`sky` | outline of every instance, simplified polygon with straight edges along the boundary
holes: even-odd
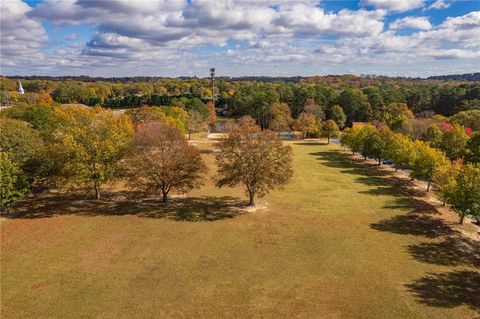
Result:
[[[208,76],[210,67],[215,67],[218,76],[307,76],[337,74],[370,74],[396,76],[423,77],[434,75],[480,72],[480,1],[442,0],[363,0],[355,1],[279,0],[136,0],[1,0],[0,5],[1,26],[0,75],[82,75],[111,77],[134,76]]]

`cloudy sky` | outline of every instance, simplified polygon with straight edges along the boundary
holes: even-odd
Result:
[[[374,74],[416,76],[480,72],[480,0],[469,1],[451,0],[364,0],[357,1],[233,0],[142,0],[44,0],[38,1],[2,0],[0,4],[1,24],[1,75],[29,75],[152,76],[206,76],[210,66],[216,66],[217,74],[234,76],[255,75],[282,76],[340,74]]]

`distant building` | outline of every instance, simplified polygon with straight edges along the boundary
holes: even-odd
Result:
[[[24,90],[20,81],[19,82],[19,86],[18,91],[20,95],[24,95],[25,94]]]

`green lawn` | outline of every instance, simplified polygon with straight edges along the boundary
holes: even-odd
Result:
[[[294,179],[284,190],[274,192],[259,202],[268,204],[268,209],[247,213],[237,208],[246,199],[241,189],[216,189],[210,181],[202,188],[191,193],[189,198],[176,198],[165,208],[158,199],[131,201],[132,194],[118,192],[109,194],[100,202],[69,198],[44,197],[29,203],[18,218],[1,220],[1,318],[376,318],[474,318],[480,312],[480,261],[479,250],[469,252],[464,249],[478,249],[478,243],[456,238],[456,234],[435,216],[435,208],[411,197],[398,182],[390,182],[342,156],[338,146],[313,145],[294,143]],[[205,158],[214,175],[214,164],[209,144],[201,143]]]

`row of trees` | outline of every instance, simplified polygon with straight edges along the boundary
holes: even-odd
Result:
[[[431,146],[429,142],[418,140],[414,140],[400,133],[393,132],[386,126],[378,128],[369,124],[364,126],[345,130],[341,137],[341,144],[348,147],[354,152],[360,152],[365,158],[369,157],[378,160],[379,166],[384,159],[391,160],[396,169],[408,169],[412,178],[427,180],[427,192],[430,188],[431,182],[435,182],[439,193],[444,202],[450,204],[452,208],[460,217],[461,223],[467,214],[480,216],[480,166],[479,162],[462,164],[463,160],[459,159],[453,162],[449,160],[443,151]],[[478,132],[472,139],[479,140]]]
[[[25,109],[21,112],[18,108],[2,114],[1,146],[0,159],[1,187],[0,197],[2,208],[6,208],[23,197],[32,186],[41,184],[63,188],[89,188],[95,191],[95,198],[100,199],[102,185],[124,178],[135,188],[148,192],[161,193],[165,202],[170,191],[184,192],[201,185],[206,168],[197,149],[187,143],[179,123],[186,117],[185,122],[192,120],[183,109],[140,108],[129,114],[116,114],[108,110],[78,106],[58,107],[37,106],[37,110]],[[291,174],[291,149],[280,142],[272,132],[260,131],[251,118],[245,118],[231,128],[228,138],[220,143],[217,158],[218,169],[217,186],[233,186],[241,183],[245,185],[252,206],[255,197],[262,196],[272,189],[287,182]],[[4,116],[13,115],[28,118],[30,122]]]

